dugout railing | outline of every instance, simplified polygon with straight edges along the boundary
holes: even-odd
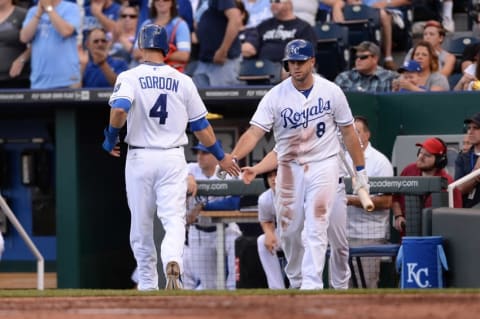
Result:
[[[448,206],[447,185],[446,179],[439,177],[371,177],[370,182],[370,194],[401,194],[405,196],[406,216],[407,221],[405,235],[410,236],[417,236],[428,235],[428,230],[432,227],[426,224],[432,220],[425,217],[423,202],[426,196],[432,195],[432,208]],[[241,180],[207,181],[198,180],[198,195],[206,196],[247,195],[260,195],[265,189],[262,179],[257,179],[249,185],[245,185]],[[353,258],[356,262],[360,278],[353,278],[353,287],[366,287],[360,257],[395,257],[399,247],[398,239],[394,244],[378,245],[368,245],[350,248],[350,266],[353,267]],[[217,226],[218,236],[217,251],[224,252],[224,234],[223,223],[227,221],[254,222],[256,217],[251,215],[252,209],[244,211],[249,215],[242,218],[242,210],[229,212],[223,210],[221,215],[212,216],[204,215],[201,220],[203,226],[211,222]],[[217,286],[220,290],[225,287],[225,253],[217,253]],[[352,194],[351,178],[345,178],[346,192]],[[431,208],[427,210],[431,213]]]

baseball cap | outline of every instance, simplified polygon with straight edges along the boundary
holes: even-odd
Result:
[[[401,66],[398,70],[399,73],[408,72],[421,72],[422,70],[422,68],[418,61],[412,60],[408,60],[410,61],[405,62],[402,67]]]
[[[423,148],[431,154],[443,154],[446,152],[444,144],[437,138],[428,138],[422,143],[415,143],[417,144],[415,145]]]
[[[471,117],[464,120],[464,123],[467,124],[473,123],[480,127],[480,112],[478,113],[477,113],[472,116]]]
[[[380,57],[380,50],[378,46],[372,42],[368,41],[364,41],[355,47],[356,52],[357,51],[367,51],[371,53],[371,54],[375,56]]]
[[[200,142],[199,143],[191,148],[194,151],[202,151],[207,153],[211,153],[205,145]],[[218,141],[221,147],[221,142],[219,139]]]

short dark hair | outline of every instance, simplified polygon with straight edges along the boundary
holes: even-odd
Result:
[[[357,121],[362,122],[362,124],[363,124],[366,131],[370,132],[368,120],[365,116],[359,115],[358,115],[354,117],[354,120]]]
[[[170,11],[170,19],[173,19],[178,16],[177,0],[172,0],[172,5]],[[151,19],[155,19],[157,17],[158,13],[155,6],[155,2],[154,0],[151,2],[150,11],[150,17]]]

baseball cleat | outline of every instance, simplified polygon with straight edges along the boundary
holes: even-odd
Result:
[[[166,285],[165,290],[179,290],[181,289],[180,280],[180,270],[179,266],[177,262],[169,262],[167,265],[166,269],[167,277],[167,281]]]

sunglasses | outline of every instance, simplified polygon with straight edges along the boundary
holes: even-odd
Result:
[[[270,3],[281,3],[286,2],[289,0],[270,0]]]
[[[102,44],[107,43],[107,40],[106,39],[95,39],[91,41],[95,44],[102,43],[104,43]]]
[[[133,19],[137,18],[137,15],[135,14],[121,14],[121,18],[128,18]]]
[[[373,55],[369,54],[366,54],[368,55],[358,55],[357,54],[356,59],[364,60],[370,57],[371,56]]]

